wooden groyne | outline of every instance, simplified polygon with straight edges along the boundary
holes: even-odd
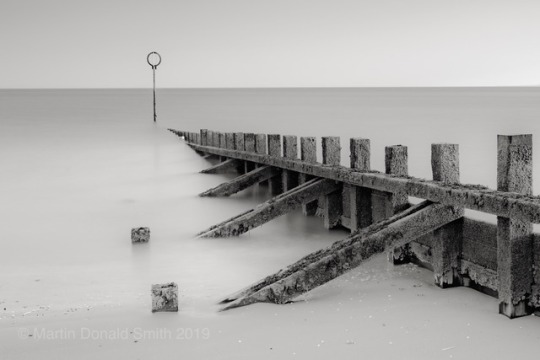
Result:
[[[175,134],[185,139],[189,146],[202,155],[218,157],[222,162],[204,171],[210,174],[232,168],[239,173],[238,177],[204,193],[200,196],[228,196],[256,184],[267,184],[273,197],[257,207],[201,232],[199,236],[236,236],[299,207],[305,215],[317,215],[323,218],[324,226],[328,229],[340,226],[351,230],[351,235],[327,248],[306,256],[288,267],[224,299],[225,309],[261,301],[283,303],[353,268],[374,254],[387,251],[393,263],[416,262],[433,270],[435,283],[440,287],[469,286],[498,297],[500,313],[512,318],[527,315],[540,309],[540,236],[532,232],[532,224],[540,222],[540,198],[532,195],[532,135],[498,136],[498,154],[497,191],[478,185],[467,185],[459,183],[459,147],[455,144],[433,144],[431,148],[433,181],[409,176],[407,146],[388,146],[385,150],[385,174],[370,169],[370,140],[361,138],[350,138],[350,166],[341,165],[341,146],[339,137],[322,137],[322,163],[317,162],[316,138],[301,136],[299,145],[297,136],[282,136],[277,134],[225,133],[203,129],[196,133],[169,129]],[[464,208],[497,215],[497,226],[464,217]],[[422,204],[410,205],[408,196],[424,199]]]

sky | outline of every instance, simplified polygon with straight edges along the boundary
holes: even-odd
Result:
[[[188,88],[199,87],[361,87],[384,86],[517,86],[540,85],[540,0],[144,0],[0,0],[0,88],[143,88],[152,86],[152,69],[146,62],[146,55],[153,50],[159,52],[163,60],[156,73],[158,87]]]

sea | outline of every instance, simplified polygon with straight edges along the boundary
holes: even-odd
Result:
[[[263,188],[254,188],[224,199],[199,198],[199,193],[229,179],[231,175],[205,175],[198,172],[211,165],[166,129],[197,131],[202,128],[226,132],[248,132],[317,137],[319,145],[321,136],[340,136],[343,166],[349,163],[349,138],[354,137],[371,138],[372,169],[384,171],[384,146],[401,144],[408,147],[410,176],[431,179],[430,148],[432,143],[459,143],[461,182],[496,187],[497,135],[533,134],[534,159],[540,159],[540,87],[508,87],[504,88],[349,88],[235,89],[157,89],[157,123],[153,122],[152,89],[0,90],[0,242],[2,258],[0,262],[0,320],[70,311],[90,311],[97,307],[150,309],[150,284],[174,281],[180,285],[183,310],[199,316],[211,316],[219,299],[319,248],[345,237],[346,231],[325,231],[320,220],[292,213],[238,238],[216,239],[198,239],[195,235],[206,228],[235,214],[255,206],[269,196]],[[152,238],[148,244],[130,244],[131,227],[150,226]],[[534,165],[534,195],[540,190],[540,167]],[[494,217],[467,212],[493,223]]]

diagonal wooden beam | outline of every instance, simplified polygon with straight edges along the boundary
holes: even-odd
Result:
[[[341,241],[337,242],[325,249],[320,250],[305,257],[288,267],[223,300],[229,304],[221,310],[225,310],[258,302],[268,302],[282,304],[290,301],[296,297],[337,277],[359,265],[365,260],[394,246],[401,246],[423,235],[449,223],[463,216],[463,211],[457,208],[427,202],[423,202],[408,209],[386,220],[380,222],[360,231]]]
[[[321,196],[335,191],[340,185],[334,181],[325,179],[313,179],[305,183],[273,198],[261,204],[254,208],[214,226],[198,234],[199,237],[216,237],[237,236],[270,221],[275,218],[285,214],[299,207],[303,204],[314,200]]]
[[[219,185],[198,195],[204,197],[230,196],[251,186],[274,176],[278,173],[277,169],[267,166],[263,166],[243,175],[237,177],[225,183]]]
[[[229,159],[225,161],[217,164],[209,168],[202,170],[201,173],[209,174],[213,174],[226,171],[232,168],[234,168],[238,166],[240,162],[240,160],[234,159]]]

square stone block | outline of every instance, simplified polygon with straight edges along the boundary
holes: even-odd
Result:
[[[136,228],[132,228],[131,233],[131,237],[132,243],[145,243],[149,241],[150,237],[150,229],[147,227],[140,227]]]
[[[171,283],[161,284],[156,284],[152,285],[152,312],[178,312],[178,287],[176,283],[172,282]]]

